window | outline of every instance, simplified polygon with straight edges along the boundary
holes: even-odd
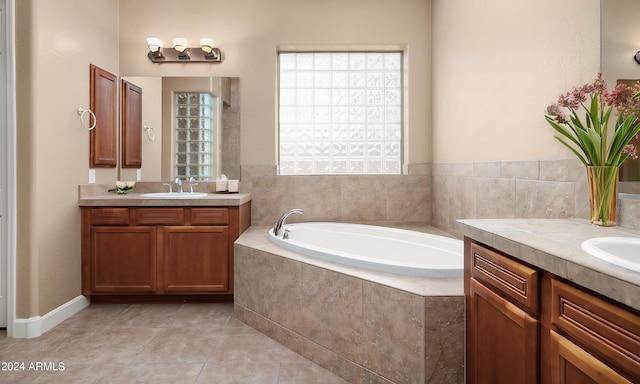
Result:
[[[214,179],[215,159],[213,151],[215,147],[214,120],[214,95],[207,93],[181,93],[175,92],[175,112],[176,120],[175,124],[176,152],[176,159],[175,166],[176,176],[186,180],[192,177],[196,179],[205,181]]]
[[[279,171],[281,175],[326,174],[401,174],[402,122],[402,54],[398,52],[347,52],[291,53],[279,53]]]

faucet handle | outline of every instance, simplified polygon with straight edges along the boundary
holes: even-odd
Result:
[[[163,185],[165,185],[169,187],[169,191],[167,192],[171,193],[173,192],[172,189],[172,184],[170,183],[163,183]]]
[[[198,183],[190,183],[189,188],[190,186],[190,193],[191,193],[195,192],[193,191],[193,187],[194,185],[198,185]]]

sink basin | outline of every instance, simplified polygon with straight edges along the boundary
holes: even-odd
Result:
[[[586,240],[582,244],[582,249],[593,256],[612,264],[638,272],[640,272],[640,237],[600,237]]]
[[[193,192],[194,193],[188,192],[174,192],[170,193],[166,192],[159,192],[157,193],[144,193],[139,195],[139,197],[144,198],[172,199],[176,198],[180,199],[181,198],[187,198],[202,197],[207,196],[207,193]]]

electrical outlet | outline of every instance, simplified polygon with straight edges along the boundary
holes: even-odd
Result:
[[[140,181],[141,179],[141,169],[137,169],[136,172],[136,181]]]
[[[96,180],[96,176],[95,169],[89,169],[89,179],[88,183],[91,184],[95,184]]]

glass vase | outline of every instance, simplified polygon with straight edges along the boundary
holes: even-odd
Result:
[[[592,224],[603,226],[616,226],[617,203],[618,167],[614,166],[587,166],[587,174],[589,187],[590,209],[590,220]]]

